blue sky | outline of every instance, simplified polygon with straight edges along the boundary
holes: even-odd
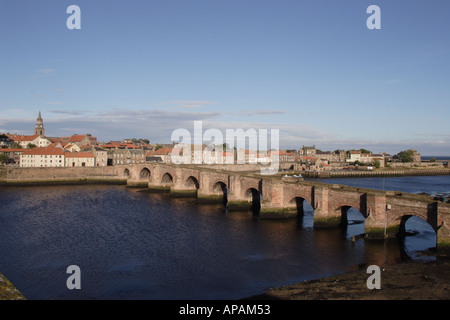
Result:
[[[153,142],[170,142],[171,134],[177,128],[193,129],[193,120],[203,120],[203,128],[234,129],[280,129],[280,145],[285,148],[299,148],[303,145],[314,145],[323,150],[361,148],[394,154],[408,148],[415,148],[423,155],[450,155],[450,2],[446,0],[398,0],[394,1],[376,0],[138,0],[72,0],[0,1],[0,132],[32,133],[38,110],[42,112],[47,136],[56,136],[90,133],[105,141],[127,138],[148,138]],[[81,8],[81,30],[70,30],[66,28],[67,8],[72,3]],[[366,25],[368,5],[378,5],[381,10],[381,30],[369,30]]]

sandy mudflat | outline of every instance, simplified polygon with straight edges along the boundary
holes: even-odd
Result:
[[[381,289],[368,289],[366,283],[368,278],[371,274],[366,273],[366,266],[358,271],[322,279],[309,281],[270,290],[260,295],[249,297],[249,299],[298,300],[450,300],[450,246],[439,249],[435,252],[426,254],[436,256],[436,261],[426,262],[411,261],[392,265],[381,266]]]
[[[21,294],[19,290],[13,286],[9,280],[7,280],[0,272],[0,300],[25,300],[25,297]]]

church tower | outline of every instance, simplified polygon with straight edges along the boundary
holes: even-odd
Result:
[[[41,112],[39,110],[39,115],[37,119],[36,124],[34,131],[34,134],[37,135],[44,136],[45,132],[44,126],[43,124],[43,120],[41,116]]]

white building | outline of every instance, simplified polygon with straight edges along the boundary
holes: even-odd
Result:
[[[91,152],[66,152],[65,155],[65,166],[68,167],[94,167],[95,165],[95,155]]]
[[[10,136],[12,137],[10,138],[19,144],[24,148],[27,148],[28,144],[31,144],[37,146],[35,147],[43,148],[48,147],[52,142],[46,138],[38,135],[30,135],[32,136],[26,135],[18,135],[14,136]]]
[[[350,151],[349,159],[348,157],[346,160],[348,162],[362,161],[361,160],[361,152],[359,151],[355,151],[354,150]]]
[[[20,167],[64,167],[65,163],[65,158],[63,150],[60,148],[55,148],[49,147],[47,148],[38,148],[26,149],[20,156]]]

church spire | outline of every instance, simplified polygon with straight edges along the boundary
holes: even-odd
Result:
[[[45,132],[44,126],[43,124],[43,120],[41,116],[41,112],[39,110],[39,114],[36,123],[35,127],[34,132],[35,135],[44,136]]]

